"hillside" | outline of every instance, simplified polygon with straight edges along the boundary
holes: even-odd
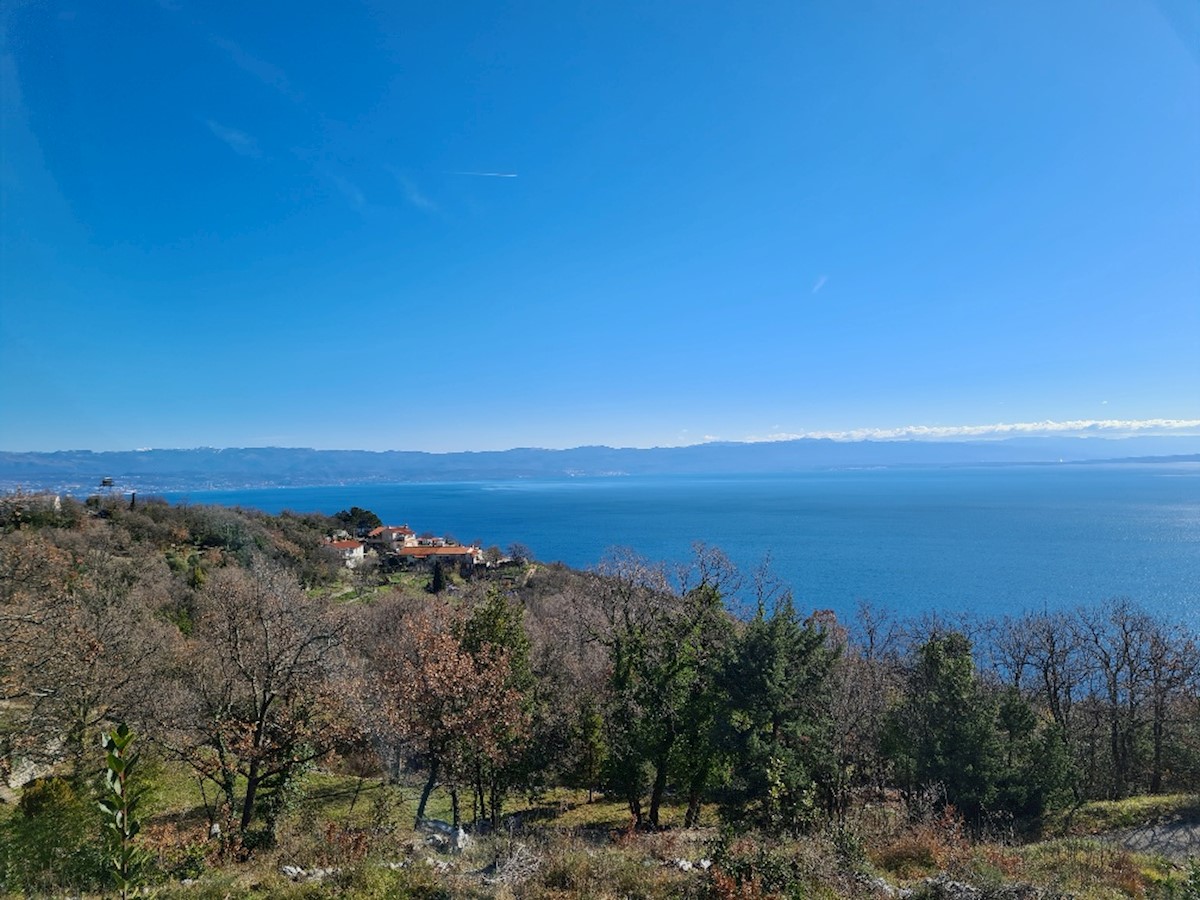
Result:
[[[626,555],[591,573],[491,553],[450,564],[380,552],[352,558],[333,552],[355,532],[386,532],[368,510],[305,516],[109,498],[73,499],[21,494],[0,497],[0,850],[0,894],[101,896],[115,884],[97,798],[106,761],[98,740],[122,722],[132,727],[141,757],[129,786],[143,793],[137,879],[167,897],[889,897],[1156,898],[1178,900],[1200,884],[1196,866],[1159,856],[1137,825],[1193,821],[1200,773],[1200,674],[1196,635],[1124,601],[1003,620],[906,619],[867,606],[848,621],[795,607],[785,587],[767,578],[743,582],[719,550],[703,548],[681,569]]]

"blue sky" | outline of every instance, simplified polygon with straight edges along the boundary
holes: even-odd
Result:
[[[0,450],[264,445],[445,450],[600,444],[647,446],[817,433],[953,435],[969,424],[988,434],[1056,430],[1200,430],[1200,6],[1190,0],[1053,2],[461,3],[7,3],[3,6],[0,265]]]

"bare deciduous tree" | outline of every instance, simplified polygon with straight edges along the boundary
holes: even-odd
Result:
[[[270,802],[308,765],[350,738],[354,718],[346,714],[348,692],[338,683],[345,673],[342,651],[347,625],[344,615],[302,592],[294,577],[262,561],[251,570],[223,569],[214,574],[201,594],[196,628],[174,661],[174,692],[164,706],[164,736],[169,745],[194,767],[200,778],[215,785],[242,832],[249,830],[260,802],[266,805],[265,825],[269,836],[274,824]]]
[[[167,640],[169,630],[153,616],[157,604],[165,594],[167,574],[161,559],[138,555],[117,555],[100,549],[80,547],[73,553],[40,538],[19,533],[5,536],[0,547],[0,623],[5,651],[0,663],[0,682],[18,728],[11,740],[11,750],[46,763],[66,758],[80,772],[87,747],[98,728],[117,718],[135,720],[156,655]]]

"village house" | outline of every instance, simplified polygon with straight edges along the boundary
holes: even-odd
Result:
[[[382,525],[373,529],[366,536],[367,545],[382,556],[414,561],[427,560],[439,560],[454,563],[485,564],[484,555],[480,547],[459,545],[451,539],[426,533],[419,535],[407,525],[395,526]]]
[[[353,569],[365,560],[364,545],[359,541],[351,539],[331,540],[328,544],[333,550],[339,554],[347,567]]]
[[[416,536],[413,530],[406,525],[400,526],[380,526],[373,529],[367,534],[367,541],[382,552],[393,552],[402,547],[416,546]]]
[[[410,559],[439,559],[452,562],[465,562],[477,565],[484,562],[482,548],[475,546],[447,545],[443,541],[438,545],[428,544],[402,547],[396,552],[399,557]]]

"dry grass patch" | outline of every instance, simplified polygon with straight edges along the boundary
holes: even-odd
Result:
[[[1072,837],[1031,844],[1016,851],[1024,861],[1024,875],[1033,883],[1089,900],[1120,900],[1153,896],[1183,880],[1183,873],[1164,860],[1139,854],[1091,839]]]

